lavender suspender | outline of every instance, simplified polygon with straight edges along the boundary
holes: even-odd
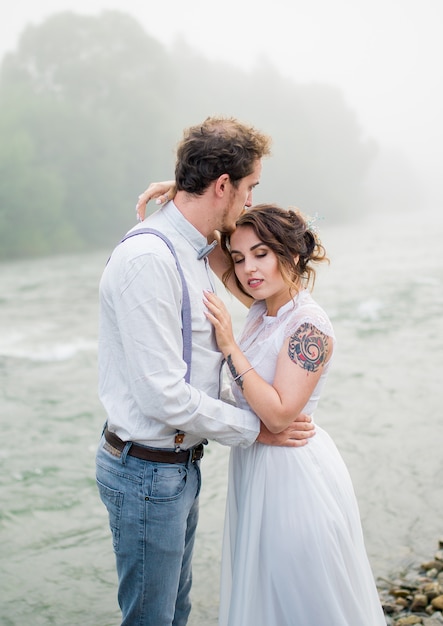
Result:
[[[163,233],[154,229],[144,228],[131,232],[122,239],[120,243],[131,237],[142,234],[152,234],[161,238],[168,247],[174,256],[182,284],[182,309],[181,313],[182,321],[183,349],[183,358],[187,365],[187,370],[185,376],[185,382],[190,383],[192,348],[192,337],[191,310],[189,293],[183,271],[172,243]],[[176,448],[178,451],[178,445],[183,442],[184,433],[178,430],[175,438]]]

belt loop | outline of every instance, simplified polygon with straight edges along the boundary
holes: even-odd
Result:
[[[121,455],[121,462],[124,466],[126,463],[126,458],[132,445],[132,443],[131,441],[127,441],[125,445]]]

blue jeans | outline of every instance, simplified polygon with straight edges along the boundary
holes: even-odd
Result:
[[[118,599],[122,614],[122,626],[186,626],[191,608],[190,593],[192,581],[191,561],[198,518],[198,498],[201,482],[199,463],[170,464],[145,461],[128,455],[129,445],[118,455],[107,450],[103,436],[96,456],[96,477],[100,496],[108,510],[119,583]]]

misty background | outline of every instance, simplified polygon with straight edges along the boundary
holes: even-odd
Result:
[[[110,626],[117,623],[116,576],[106,512],[98,497],[94,477],[95,452],[105,415],[97,397],[97,348],[98,282],[111,248],[134,223],[137,197],[151,181],[173,177],[176,145],[184,128],[211,115],[235,116],[273,136],[273,155],[264,161],[262,180],[254,192],[254,202],[273,201],[319,217],[318,227],[332,264],[318,272],[314,295],[331,316],[338,340],[337,359],[316,419],[334,438],[350,470],[359,503],[368,552],[378,584],[430,556],[442,531],[443,501],[441,494],[443,422],[442,416],[443,314],[442,214],[443,112],[443,2],[439,0],[275,0],[265,8],[250,0],[226,0],[218,4],[200,0],[19,0],[0,4],[0,418],[3,440],[0,450],[0,552],[1,624]],[[217,625],[218,580],[229,450],[211,441],[203,464],[204,486],[194,565],[194,608],[190,626]],[[228,298],[236,331],[243,325],[244,313]]]
[[[273,136],[273,156],[265,161],[262,181],[253,200],[297,206],[310,215],[318,213],[329,224],[360,218],[368,213],[436,209],[442,205],[441,175],[443,128],[441,121],[443,82],[439,60],[442,56],[442,6],[439,0],[419,2],[313,2],[308,9],[299,3],[277,0],[270,9],[257,8],[251,1],[239,5],[229,0],[219,7],[199,1],[154,3],[126,2],[123,10],[118,2],[17,2],[1,9],[0,120],[0,260],[112,246],[134,222],[134,207],[138,194],[152,181],[173,177],[175,147],[184,128],[211,115],[234,115]]]

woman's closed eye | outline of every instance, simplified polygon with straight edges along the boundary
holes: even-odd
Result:
[[[238,264],[244,261],[244,257],[232,257],[232,260],[234,264]]]
[[[246,257],[241,256],[237,257],[233,256],[232,258],[234,265],[244,262],[245,258]],[[266,257],[268,253],[267,251],[263,251],[265,252],[256,253],[254,256],[255,259],[258,259]]]

